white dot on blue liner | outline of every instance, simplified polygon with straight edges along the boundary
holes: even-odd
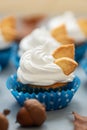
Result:
[[[53,94],[51,92],[50,96],[53,97]]]
[[[13,90],[14,89],[10,89],[11,93]]]
[[[46,95],[43,95],[43,99],[45,99]]]
[[[19,95],[22,95],[20,92]]]
[[[61,100],[61,98],[59,98],[58,101],[59,103]]]
[[[12,78],[15,76],[11,75],[11,79]]]
[[[76,85],[77,88],[80,86]]]
[[[70,95],[66,94],[65,97],[68,97]]]
[[[59,97],[61,94],[59,91],[58,93]]]
[[[71,89],[72,92],[74,92],[74,89]]]
[[[38,95],[36,95],[36,98],[38,98]]]
[[[19,98],[19,96],[16,97]]]
[[[69,102],[69,99],[66,99],[66,102]]]

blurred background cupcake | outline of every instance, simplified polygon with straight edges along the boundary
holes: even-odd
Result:
[[[33,31],[33,30],[39,26],[40,26],[41,22],[43,22],[46,18],[46,16],[44,15],[36,15],[34,16],[30,16],[18,17],[16,20],[17,33],[17,37],[15,39],[16,42],[20,42],[23,38]]]
[[[13,17],[8,17],[6,18],[2,18],[0,21],[0,70],[1,70],[5,67],[6,67],[8,63],[11,56],[12,46],[11,42],[12,44],[16,36],[16,29],[15,18]]]
[[[44,15],[37,15],[33,16],[28,16],[20,17],[16,18],[16,28],[17,34],[15,38],[15,41],[12,48],[12,58],[11,58],[13,63],[14,63],[17,69],[19,61],[20,57],[19,59],[20,56],[18,55],[18,51],[20,47],[19,48],[19,44],[23,38],[30,34],[35,28],[39,27],[41,23],[45,20],[46,16]],[[23,44],[24,48],[26,48],[26,44],[27,43]]]
[[[85,54],[87,47],[87,19],[83,18],[76,18],[72,12],[67,12],[62,15],[56,16],[52,18],[49,20],[48,21],[47,25],[46,25],[49,31],[50,30],[51,30],[57,27],[60,27],[61,25],[65,25],[66,31],[67,29],[67,33],[75,42],[75,49],[76,47],[75,52],[75,58],[77,62],[78,60],[78,62],[82,59]]]

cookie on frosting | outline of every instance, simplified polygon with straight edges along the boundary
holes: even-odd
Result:
[[[52,54],[52,55],[55,59],[63,57],[68,57],[74,59],[74,44],[70,44],[66,45],[63,45],[55,50]]]
[[[87,20],[85,19],[79,19],[77,22],[81,29],[85,35],[86,37],[87,35]]]
[[[76,62],[70,58],[64,57],[62,58],[56,59],[54,63],[61,67],[64,73],[64,74],[68,75],[74,71],[78,64],[76,63],[78,62]]]
[[[78,63],[74,61],[74,45],[72,44],[73,45],[69,44],[71,45],[63,45],[55,50],[52,55],[53,55],[53,56],[55,59],[54,63],[61,67],[64,73],[64,74],[68,75],[74,71],[78,64],[76,64]]]
[[[62,44],[66,45],[67,44],[73,44],[75,42],[74,39],[69,37],[70,36],[64,35],[58,35],[60,36],[56,37],[56,40]]]
[[[66,28],[64,24],[62,24],[62,25],[53,29],[52,28],[51,35],[56,38],[58,35],[67,35],[67,33]]]
[[[59,42],[62,44],[70,44],[74,43],[74,39],[70,37],[67,35],[67,31],[65,25],[64,24],[60,26],[55,28],[51,31],[51,35]]]

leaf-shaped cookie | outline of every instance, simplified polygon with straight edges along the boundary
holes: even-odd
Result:
[[[11,17],[3,18],[5,19],[1,20],[0,29],[1,27],[1,32],[4,37],[4,38],[6,41],[10,41],[10,42],[14,40],[17,34],[16,29],[16,21],[14,17],[10,16]]]
[[[58,35],[56,38],[57,41],[64,45],[68,44],[72,44],[75,43],[74,39],[69,37],[70,36],[64,35]]]
[[[2,34],[3,34],[5,40],[10,42],[14,40],[16,36],[17,33],[15,29],[13,28],[8,27],[4,27],[2,30]]]
[[[16,27],[16,19],[12,16],[8,16],[10,17],[3,18],[1,21],[2,28],[4,26],[8,26],[14,28]]]
[[[53,52],[52,56],[56,59],[64,57],[68,57],[74,59],[74,44],[70,44],[66,45],[63,45],[58,48]]]
[[[59,42],[62,44],[70,44],[74,43],[74,39],[69,37],[67,34],[67,31],[65,25],[62,25],[56,28],[51,31],[51,35]]]
[[[67,35],[67,33],[65,25],[64,24],[60,26],[55,28],[51,31],[51,35],[56,39],[57,36],[60,35]]]
[[[78,65],[77,62],[76,62],[72,59],[65,57],[57,59],[56,59],[54,63],[61,67],[65,75],[68,75],[73,72]]]
[[[87,36],[87,19],[79,19],[77,22],[84,34]]]

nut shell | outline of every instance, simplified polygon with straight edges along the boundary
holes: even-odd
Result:
[[[4,114],[0,113],[0,130],[8,130],[9,124],[8,120],[7,119]]]
[[[32,126],[33,124],[33,122],[29,115],[29,113],[26,109],[25,107],[22,107],[18,113],[17,116],[17,122],[20,123],[21,126]]]
[[[43,124],[46,119],[46,114],[45,107],[38,101],[34,99],[28,99],[30,100],[26,100],[24,104],[24,108],[23,106],[19,111],[17,115],[17,121],[20,125],[25,127],[32,126],[39,126]]]
[[[38,101],[34,99],[29,100],[25,101],[24,105],[26,109],[27,109],[30,114],[31,117],[34,123],[34,125],[40,126],[46,119],[46,114],[45,107]]]

